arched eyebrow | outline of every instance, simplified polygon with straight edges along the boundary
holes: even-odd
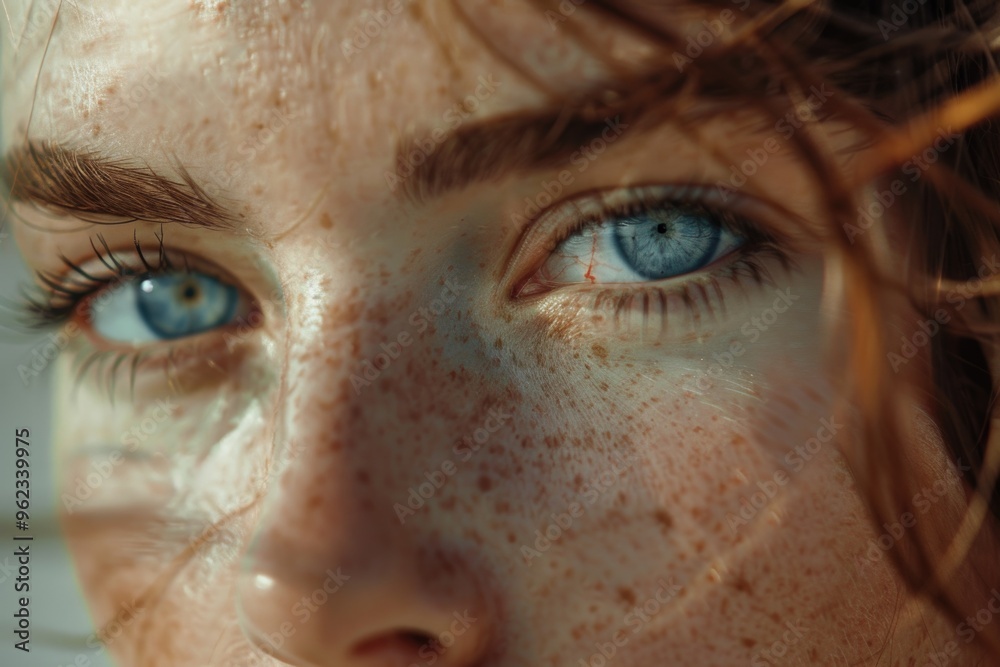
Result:
[[[234,229],[238,222],[230,212],[202,189],[182,165],[176,165],[179,181],[157,173],[148,166],[135,166],[90,152],[80,151],[48,141],[29,141],[9,149],[0,162],[0,189],[13,202],[33,203],[82,216],[143,221],[155,223],[179,223],[213,230]]]
[[[448,132],[438,129],[423,134],[404,137],[397,146],[394,172],[387,172],[386,180],[391,190],[418,203],[469,187],[477,183],[499,180],[510,173],[569,166],[572,155],[600,138],[610,145],[627,132],[634,134],[649,131],[653,126],[647,122],[631,130],[632,124],[639,124],[641,112],[618,113],[611,111],[605,113],[552,111],[490,119],[458,127]],[[427,151],[428,141],[434,147]],[[423,157],[414,158],[415,151]]]

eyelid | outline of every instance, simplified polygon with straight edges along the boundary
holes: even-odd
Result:
[[[89,257],[81,250],[70,257],[60,253],[61,271],[37,271],[36,278],[40,284],[33,285],[42,296],[31,298],[24,306],[30,328],[44,330],[71,322],[81,324],[93,346],[108,350],[142,350],[148,346],[135,347],[94,337],[88,315],[96,300],[147,276],[174,273],[197,272],[237,287],[251,305],[247,313],[256,309],[257,301],[244,282],[218,264],[195,253],[168,247],[158,235],[155,247],[145,247],[136,240],[124,247],[111,247],[101,234],[91,238]]]
[[[500,282],[509,298],[516,300],[522,287],[530,279],[562,241],[586,227],[605,225],[618,209],[631,205],[681,205],[702,206],[708,211],[726,219],[735,232],[749,238],[781,243],[783,236],[772,221],[773,214],[762,201],[736,193],[723,191],[712,185],[688,183],[672,184],[657,184],[628,186],[587,191],[551,205],[536,216],[526,227],[510,260]]]

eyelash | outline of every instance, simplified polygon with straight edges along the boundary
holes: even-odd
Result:
[[[22,286],[22,301],[15,305],[16,316],[29,332],[45,333],[60,329],[81,314],[86,303],[111,286],[147,276],[181,270],[168,255],[161,226],[160,233],[154,233],[157,243],[153,253],[146,251],[135,234],[133,240],[138,267],[131,266],[117,257],[101,234],[90,240],[95,258],[103,265],[103,275],[87,269],[63,256],[59,258],[66,270],[60,274],[36,270],[35,274],[44,287],[36,284]],[[129,368],[130,394],[134,394],[136,375],[141,364],[158,360],[163,360],[168,385],[173,386],[179,362],[175,357],[182,346],[193,346],[191,342],[180,341],[166,344],[153,352],[146,348],[95,350],[74,360],[74,387],[78,387],[90,371],[97,379],[99,386],[106,391],[113,403],[119,372]],[[171,252],[182,261],[184,271],[190,271],[187,256],[182,253]],[[210,359],[202,357],[201,361],[217,367]],[[199,356],[192,350],[191,359]]]
[[[661,329],[666,327],[669,301],[679,299],[696,319],[700,319],[699,302],[711,316],[716,311],[708,291],[715,292],[718,304],[724,308],[723,279],[738,285],[747,279],[758,285],[774,282],[763,259],[776,259],[787,272],[794,265],[779,239],[748,218],[714,206],[696,194],[707,188],[679,188],[683,194],[671,197],[637,187],[635,196],[613,204],[601,202],[597,211],[591,211],[547,237],[540,260],[536,261],[527,277],[514,285],[510,296],[519,300],[531,300],[549,292],[525,294],[524,287],[563,241],[590,226],[599,227],[616,218],[641,215],[666,206],[684,206],[714,217],[723,228],[747,240],[734,254],[738,257],[708,275],[701,276],[699,271],[665,279],[670,282],[687,277],[683,284],[669,288],[655,283],[636,283],[636,287],[613,287],[579,290],[576,296],[588,298],[590,310],[612,309],[616,325],[623,311],[638,306],[646,321],[651,308],[658,305],[662,314]],[[64,256],[59,256],[66,269],[61,275],[37,270],[36,276],[45,287],[33,286],[41,295],[31,295],[29,288],[22,288],[23,301],[16,305],[18,319],[31,331],[45,333],[65,326],[89,299],[117,282],[178,270],[167,254],[162,228],[156,237],[155,264],[151,264],[137,236],[133,237],[136,256],[141,264],[140,270],[118,259],[102,235],[90,240],[94,255],[108,271],[104,276],[95,275]],[[89,370],[105,380],[112,401],[119,369],[130,368],[130,389],[134,392],[136,374],[140,364],[149,358],[147,349],[95,350],[76,363],[75,384],[79,385]],[[155,355],[165,360],[168,380],[177,370],[173,357],[181,343],[174,343]],[[187,257],[180,254],[187,271]]]
[[[709,316],[714,316],[716,306],[725,309],[725,298],[722,283],[727,280],[738,286],[748,280],[758,286],[775,283],[765,260],[777,261],[786,273],[796,267],[780,236],[766,231],[749,217],[715,205],[707,199],[706,194],[710,189],[704,186],[639,186],[630,189],[635,195],[610,203],[600,199],[607,192],[587,193],[576,199],[596,202],[597,210],[587,212],[549,235],[526,276],[513,284],[510,294],[512,299],[529,301],[541,299],[552,293],[544,284],[536,291],[525,294],[525,289],[548,259],[564,240],[590,227],[603,227],[613,223],[615,219],[646,214],[667,207],[683,207],[709,216],[718,221],[721,227],[745,239],[745,243],[727,257],[724,265],[703,276],[705,268],[654,282],[596,288],[587,284],[563,285],[574,300],[573,305],[583,307],[590,311],[609,310],[613,312],[616,329],[621,325],[620,317],[623,312],[633,308],[642,312],[644,328],[652,308],[658,306],[661,314],[660,329],[666,330],[669,302],[679,300],[686,306],[692,318],[699,322],[702,315],[699,304]],[[664,189],[676,191],[673,195],[664,195]],[[682,284],[666,286],[679,280],[685,280]],[[715,293],[715,304],[709,293]]]
[[[92,237],[91,245],[94,255],[108,270],[105,276],[96,277],[61,254],[59,258],[67,270],[61,274],[36,270],[35,275],[46,287],[40,288],[43,293],[39,296],[31,295],[28,289],[21,289],[25,294],[24,302],[19,306],[23,320],[30,330],[45,332],[65,325],[87,299],[111,285],[121,281],[177,269],[165,253],[165,246],[162,231],[157,235],[157,263],[154,267],[148,261],[137,236],[133,237],[137,256],[145,270],[136,270],[118,259],[107,243],[103,235],[99,234],[95,238],[104,250],[103,254]]]

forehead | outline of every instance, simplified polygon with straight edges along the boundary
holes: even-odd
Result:
[[[651,47],[633,35],[603,27],[585,9],[567,1],[563,9],[543,10],[529,0],[444,2],[438,0],[298,1],[179,0],[132,2],[113,0],[25,0],[11,8],[9,29],[4,31],[4,144],[25,131],[30,113],[32,136],[63,135],[70,131],[78,144],[93,139],[123,143],[156,141],[159,134],[194,147],[212,143],[211,134],[241,132],[301,110],[315,131],[335,136],[349,128],[353,139],[403,132],[438,121],[451,103],[474,93],[482,76],[504,81],[503,94],[480,102],[474,115],[481,116],[543,102],[560,89],[580,87],[609,73],[606,57],[631,62],[649,53]],[[582,48],[564,22],[579,21],[586,31],[591,50]]]

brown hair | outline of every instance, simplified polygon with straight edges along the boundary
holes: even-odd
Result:
[[[796,132],[792,141],[823,193],[830,261],[837,262],[841,301],[855,317],[841,324],[851,361],[842,367],[841,389],[862,410],[862,441],[848,458],[856,476],[867,488],[876,527],[912,510],[911,499],[928,479],[908,454],[921,431],[910,407],[918,400],[929,407],[950,459],[963,474],[967,493],[958,520],[941,507],[913,527],[911,548],[890,550],[893,561],[915,592],[952,615],[956,622],[976,613],[1000,582],[1000,484],[1000,433],[992,427],[998,327],[1000,187],[1000,132],[992,119],[1000,112],[1000,80],[997,69],[1000,40],[1000,6],[994,1],[879,0],[868,2],[716,0],[700,3],[717,11],[740,15],[729,34],[691,52],[688,37],[671,24],[650,21],[648,4],[627,0],[593,0],[583,6],[662,44],[658,59],[635,71],[620,71],[621,109],[648,108],[683,93],[753,106],[773,119],[804,98],[812,86],[826,85],[836,90],[816,120],[846,121],[866,137],[865,146],[873,157],[849,180],[834,163],[834,158],[810,132]],[[922,157],[919,178],[882,210],[906,231],[900,236],[863,213],[867,188],[885,189],[913,159]],[[887,313],[898,311],[902,299],[921,314],[902,341]],[[982,647],[1000,659],[1000,632],[983,631],[975,637]],[[930,364],[907,367],[918,346],[929,350]],[[669,106],[677,122],[690,122],[676,101]],[[946,150],[932,148],[943,129],[950,137]],[[554,11],[571,3],[538,2],[540,11]],[[562,11],[560,28],[572,29],[573,17]],[[905,260],[904,274],[887,259]]]

